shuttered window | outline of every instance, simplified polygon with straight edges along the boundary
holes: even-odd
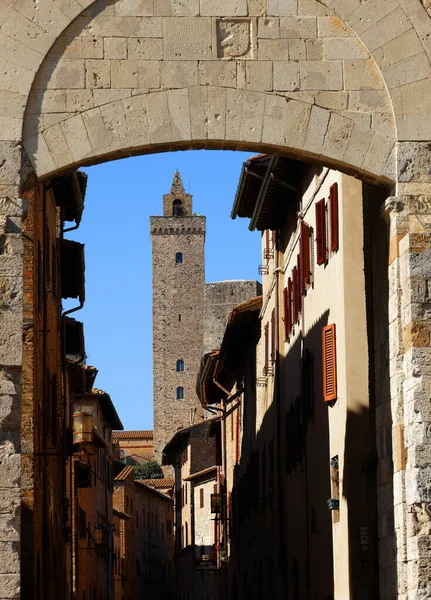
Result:
[[[204,490],[202,487],[200,490],[200,508],[203,508],[204,506]]]
[[[316,235],[317,257],[317,264],[321,265],[325,263],[327,258],[326,228],[326,213],[325,200],[323,199],[316,203]]]
[[[289,335],[291,334],[292,328],[292,282],[291,278],[288,278],[287,293],[287,326]]]
[[[336,364],[336,351],[335,328],[335,324],[331,324],[323,328],[322,333],[323,384],[323,394],[325,402],[332,401],[337,399],[337,387]]]
[[[305,292],[305,286],[310,285],[311,281],[310,241],[310,228],[303,220],[301,223],[301,240],[300,244],[301,248],[301,265],[302,269],[301,273],[301,277]]]
[[[288,294],[288,290],[286,286],[283,291],[284,314],[284,339],[288,341],[290,331],[289,328],[289,311]]]
[[[334,183],[330,188],[329,204],[330,220],[330,251],[337,251],[339,247],[339,233],[338,210],[338,184]]]
[[[264,358],[265,359],[264,366],[264,375],[268,375],[268,371],[269,349],[269,327],[268,322],[265,326],[264,331],[264,349],[265,353]]]
[[[298,301],[297,303],[298,297],[298,277],[297,268],[295,265],[292,272],[292,320],[293,324],[297,323],[298,319]]]
[[[271,318],[271,362],[274,363],[276,359],[276,324],[275,311],[275,307],[272,311]]]
[[[302,313],[302,296],[304,292],[305,289],[303,284],[301,275],[302,271],[302,265],[301,256],[302,255],[298,254],[297,261],[297,301],[296,299],[298,313]]]

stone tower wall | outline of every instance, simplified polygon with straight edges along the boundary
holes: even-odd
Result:
[[[229,315],[234,307],[238,304],[262,293],[262,286],[258,281],[252,280],[235,280],[231,281],[210,282],[205,284],[204,303],[204,353],[219,348],[221,344]]]
[[[203,350],[204,262],[205,217],[150,217],[152,244],[153,272],[153,372],[154,388],[153,395],[154,417],[154,451],[156,460],[161,461],[161,451],[177,430],[190,424],[190,409],[196,409],[195,423],[203,418],[203,411],[196,394],[196,378]],[[184,388],[184,400],[176,400],[176,389],[179,385]],[[176,372],[176,362],[179,358],[184,361],[184,372]],[[177,251],[183,254],[183,264],[177,264],[175,260]]]

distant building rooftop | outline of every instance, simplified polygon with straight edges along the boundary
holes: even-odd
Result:
[[[142,438],[149,439],[153,439],[153,430],[126,430],[122,431],[112,431],[112,439],[137,439]]]

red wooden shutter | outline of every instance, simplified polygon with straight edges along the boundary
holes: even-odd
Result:
[[[311,282],[311,276],[310,253],[310,229],[303,220],[301,223],[301,248],[302,270],[302,280],[304,287],[305,292],[305,285],[309,285]]]
[[[322,331],[322,339],[323,385],[323,394],[325,403],[337,399],[337,387],[336,364],[336,352],[335,329],[335,324],[330,324],[332,325],[325,326]]]
[[[270,245],[270,230],[268,229],[266,230],[265,231],[265,250],[267,250],[268,252]]]
[[[325,263],[327,258],[326,235],[326,215],[325,200],[323,199],[316,203],[316,234],[317,256],[317,264],[321,265]]]
[[[301,275],[302,271],[301,259],[301,255],[299,254],[298,253],[297,262],[297,279],[298,277],[297,286],[297,301],[298,313],[301,313],[302,309],[302,298],[304,287]]]
[[[338,250],[339,246],[339,232],[338,209],[338,184],[334,183],[330,188],[329,204],[330,214],[330,250],[334,251]]]
[[[292,272],[292,319],[294,325],[298,320],[298,277],[297,268],[295,265]]]
[[[291,278],[288,278],[287,295],[287,328],[288,334],[289,336],[292,330],[292,282]]]
[[[204,490],[202,487],[200,490],[200,508],[203,508],[204,506]]]
[[[275,248],[276,244],[277,235],[277,231],[276,230],[272,230],[271,234],[272,242],[272,247]]]

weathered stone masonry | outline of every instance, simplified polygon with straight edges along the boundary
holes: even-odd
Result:
[[[0,94],[0,268],[2,303],[0,309],[1,425],[0,468],[0,598],[19,598],[20,470],[20,420],[22,349],[22,285],[23,277],[21,219],[25,216],[19,190],[28,173],[27,158],[22,162],[23,145],[38,178],[78,165],[131,154],[192,147],[267,149],[318,162],[394,184],[394,198],[384,208],[394,251],[389,258],[390,365],[394,458],[406,448],[406,460],[394,460],[394,492],[395,519],[398,569],[387,569],[398,582],[399,598],[429,598],[429,520],[430,440],[429,389],[431,370],[429,355],[429,253],[431,102],[431,21],[426,0],[213,0],[124,0],[96,2],[89,0],[4,0],[0,8],[0,40],[2,44]],[[388,556],[382,543],[381,560]]]

